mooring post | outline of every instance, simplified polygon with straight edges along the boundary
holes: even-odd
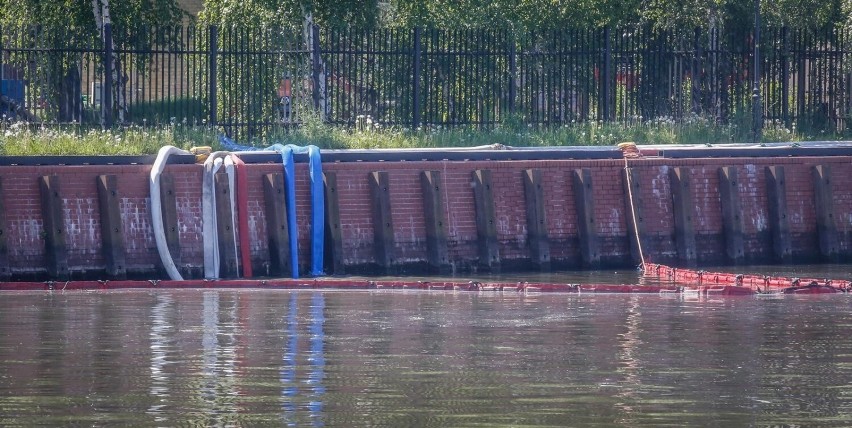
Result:
[[[475,216],[477,229],[479,261],[479,266],[496,273],[500,273],[501,262],[497,237],[496,220],[491,171],[487,170],[475,170],[473,174],[473,190],[475,206]]]
[[[543,187],[543,177],[540,169],[528,169],[523,171],[523,180],[525,192],[526,213],[531,262],[540,269],[545,271],[550,269],[550,245],[548,236]]]
[[[104,256],[106,274],[113,279],[126,279],[126,252],[123,225],[120,211],[117,179],[116,175],[98,175],[96,182],[99,200],[99,208],[101,231],[102,251]]]
[[[66,242],[66,231],[64,223],[64,205],[60,193],[60,180],[57,175],[40,177],[41,205],[43,221],[46,257],[47,263],[47,272],[50,278],[60,280],[68,280],[70,275]]]
[[[389,178],[388,172],[384,171],[370,172],[370,189],[371,187],[375,255],[376,263],[389,274],[396,258],[395,253],[395,247],[394,232],[391,209]]]
[[[5,202],[5,195],[2,176],[0,179],[0,281],[8,281],[11,277],[11,268],[8,256],[8,246],[7,229],[6,214],[7,206]],[[0,60],[0,67],[2,67],[2,60]]]
[[[325,202],[325,223],[326,232],[325,258],[327,266],[330,263],[332,275],[341,275],[345,274],[342,231],[341,227],[339,195],[338,191],[336,173],[329,171],[323,173],[324,178]]]
[[[820,252],[823,258],[828,261],[837,262],[839,253],[837,242],[837,229],[835,223],[834,205],[830,165],[817,165],[812,168],[818,239]]]
[[[425,229],[426,229],[427,259],[430,269],[437,273],[445,274],[451,272],[448,256],[447,232],[444,220],[444,207],[443,202],[444,190],[440,171],[421,171],[421,186],[423,194]]]
[[[691,185],[691,174],[689,168],[679,167],[669,169],[670,188],[671,186],[675,234],[675,238],[679,262],[686,266],[693,266],[697,263],[695,228],[693,219],[694,213],[694,206]]]
[[[784,263],[792,263],[791,240],[787,208],[785,170],[783,166],[769,166],[765,168],[765,173],[768,201],[769,223],[772,235],[772,245],[774,258],[778,261]]]
[[[735,264],[741,264],[744,260],[744,246],[742,218],[737,173],[736,167],[721,167],[719,170],[719,187],[723,227],[726,245],[726,253],[729,260]]]
[[[217,230],[218,236],[218,244],[220,259],[220,277],[225,278],[234,278],[239,276],[237,260],[236,241],[232,222],[233,214],[233,209],[230,197],[230,185],[228,175],[220,172],[215,174]]]
[[[577,222],[581,256],[583,267],[594,268],[600,267],[600,260],[598,236],[595,215],[594,192],[591,172],[590,168],[574,169],[571,174],[573,183],[574,204],[577,215]]]
[[[167,246],[174,262],[175,266],[181,269],[181,254],[180,239],[178,225],[178,218],[174,178],[171,174],[163,173],[160,177],[160,197],[164,230]]]
[[[264,197],[268,247],[270,264],[270,274],[282,277],[292,275],[291,268],[287,209],[286,202],[286,190],[284,174],[277,173],[273,174],[265,174],[263,178]]]

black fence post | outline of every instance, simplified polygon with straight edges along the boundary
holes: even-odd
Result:
[[[782,117],[786,128],[790,129],[789,104],[789,65],[788,61],[789,51],[788,28],[787,26],[783,26],[781,30],[782,47],[781,56],[781,72],[782,100],[781,98]]]
[[[103,127],[107,128],[111,128],[113,123],[112,88],[113,90],[113,44],[111,23],[105,23],[103,27],[104,37],[104,75],[102,91],[102,117]]]
[[[218,50],[218,27],[214,25],[209,25],[208,30],[209,43],[208,52],[208,81],[209,85],[208,89],[209,107],[209,124],[212,128],[217,125],[217,111],[218,107],[217,102],[217,98]]]
[[[508,81],[509,85],[509,90],[507,103],[508,111],[512,115],[515,110],[516,88],[517,69],[516,58],[516,48],[514,35],[510,33],[507,38],[508,42],[508,53],[509,73],[509,77]]]
[[[699,27],[694,28],[693,46],[692,69],[691,75],[692,77],[692,113],[697,115],[703,112],[703,105],[704,105],[702,85],[702,61],[703,53],[702,46],[700,42],[701,31]]]
[[[415,27],[413,37],[413,59],[412,72],[413,76],[412,89],[412,122],[411,129],[415,130],[419,127],[421,119],[420,92],[421,66],[421,27]]]
[[[609,121],[611,113],[610,110],[610,94],[611,56],[612,56],[610,34],[610,27],[605,27],[603,36],[604,40],[603,65],[603,69],[601,75],[601,81],[602,85],[600,105],[601,107],[601,119],[604,121]]]
[[[0,80],[4,80],[5,79],[4,68],[4,60],[3,37],[3,29],[1,24],[0,27]]]
[[[760,52],[760,27],[761,23],[760,10],[760,0],[754,0],[755,11],[754,40],[754,51],[753,55],[754,65],[752,102],[753,114],[753,143],[758,143],[762,140],[763,115],[760,88],[760,63],[761,59]]]
[[[321,71],[320,69],[321,65],[320,58],[319,27],[314,24],[311,26],[312,40],[311,50],[313,91],[312,91],[314,107],[324,120],[324,112],[320,110],[321,108],[321,88],[320,83]]]

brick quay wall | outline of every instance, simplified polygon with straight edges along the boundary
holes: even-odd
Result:
[[[647,262],[694,266],[754,263],[844,261],[852,254],[852,158],[847,156],[818,157],[656,158],[581,160],[551,160],[352,162],[324,163],[326,206],[325,272],[331,274],[382,273],[403,274],[631,267],[639,264],[639,247]],[[59,165],[55,166],[0,166],[0,278],[9,279],[140,277],[161,277],[163,273],[151,225],[150,165]],[[193,164],[167,165],[164,172],[164,215],[175,262],[185,278],[199,278],[203,271],[202,196],[203,166]],[[267,176],[283,173],[280,163],[249,163],[247,169],[248,250],[255,276],[290,276],[269,249],[277,245],[268,228],[268,215],[277,215],[264,184]],[[307,272],[311,256],[311,196],[307,163],[296,163],[296,209],[300,271]]]

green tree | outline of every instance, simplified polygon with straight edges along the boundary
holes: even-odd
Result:
[[[52,48],[88,48],[102,46],[104,35],[104,24],[109,23],[117,30],[113,34],[113,45],[119,46],[131,43],[140,48],[151,47],[143,45],[152,41],[144,40],[142,46],[134,36],[145,26],[177,24],[187,17],[174,0],[69,0],[55,1],[33,0],[0,0],[0,23],[7,34],[15,34],[9,39],[23,40],[27,47]],[[47,105],[59,105],[49,118],[61,121],[80,120],[75,114],[74,104],[79,102],[81,76],[80,70],[84,63],[93,59],[86,59],[84,54],[67,52],[63,55],[53,54],[40,56],[37,64],[26,67],[27,73],[38,73],[40,76],[26,79],[43,83],[32,90],[41,92],[39,96]],[[107,71],[113,75],[114,88],[112,92],[119,122],[123,121],[127,107],[124,98],[126,79],[121,70],[122,65],[118,55],[112,54],[112,70]]]
[[[389,25],[398,26],[418,26],[442,28],[508,28],[519,32],[536,31],[573,27],[615,25],[634,20],[640,0],[574,0],[562,1],[540,0],[437,0],[427,1],[405,0],[389,0],[388,9],[392,12],[385,15],[384,22]]]
[[[317,24],[324,27],[349,27],[362,29],[372,28],[378,24],[380,13],[378,0],[357,0],[353,1],[341,0],[312,1],[298,0],[246,0],[242,1],[226,0],[204,0],[204,10],[198,15],[201,22],[223,26],[241,25],[253,28],[277,26],[301,27],[308,16]]]
[[[749,27],[754,23],[754,0],[645,0],[637,11],[644,21],[661,28],[695,27],[714,28],[721,26]],[[760,0],[761,18],[764,24],[779,26],[785,25],[792,27],[816,29],[831,27],[845,22],[848,13],[844,13],[843,0],[816,1],[788,0]]]
[[[55,1],[33,0],[0,0],[0,21],[4,26],[31,25],[37,24],[45,28],[62,31],[65,38],[72,40],[93,40],[99,38],[99,24],[96,20],[96,10],[103,17],[103,6],[108,5],[111,22],[115,25],[130,29],[139,28],[144,25],[161,24],[176,24],[186,17],[184,12],[178,7],[176,0],[122,0],[109,2],[101,0],[63,0]]]
[[[381,16],[383,24],[397,26],[431,26],[439,28],[485,28],[494,26],[522,31],[538,31],[556,28],[595,26],[620,26],[640,24],[649,24],[659,28],[702,27],[707,28],[728,25],[750,25],[753,21],[754,0],[559,0],[388,0],[387,7],[379,9],[390,11]],[[814,0],[761,0],[761,8],[764,21],[771,25],[787,25],[793,27],[820,28],[845,23],[852,5],[849,0],[818,1]]]

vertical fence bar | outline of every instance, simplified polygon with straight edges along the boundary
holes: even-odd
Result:
[[[413,77],[412,86],[412,130],[415,130],[419,127],[421,118],[420,103],[420,86],[421,64],[421,27],[415,27],[413,37],[413,58],[412,73]]]
[[[507,37],[508,45],[509,81],[509,87],[507,105],[509,114],[513,114],[515,110],[516,86],[517,69],[516,56],[516,47],[515,40],[512,34]]]
[[[347,34],[347,40],[331,38],[330,46],[322,46],[317,25],[312,28],[310,56],[313,104],[324,115],[334,110],[334,122],[343,122],[359,113],[375,115],[376,120],[396,124],[410,122],[412,129],[430,123],[482,125],[497,122],[502,114],[524,111],[529,122],[545,124],[573,117],[623,120],[639,115],[648,118],[664,115],[679,117],[691,108],[694,113],[711,114],[723,121],[743,112],[752,114],[752,138],[759,141],[766,119],[781,119],[788,128],[798,120],[817,129],[842,126],[843,116],[850,104],[849,74],[842,71],[847,54],[843,49],[845,33],[829,31],[808,32],[786,27],[761,28],[759,10],[755,10],[755,27],[730,28],[719,34],[698,30],[667,33],[643,29],[627,35],[613,28],[590,29],[586,32],[553,32],[528,35],[542,46],[541,52],[524,51],[528,40],[508,32],[412,29],[399,32],[388,30]],[[219,55],[225,65],[242,58],[257,64],[257,81],[268,81],[270,69],[258,58],[275,53],[266,33],[254,35],[248,28],[223,33],[220,47],[218,26],[208,26],[209,47],[198,55],[194,50],[193,33],[182,27],[167,47],[160,40],[175,29],[161,28],[138,34],[139,39],[118,47],[111,23],[103,26],[103,45],[90,52],[102,56],[103,70],[82,78],[84,86],[101,79],[101,124],[108,128],[121,121],[119,100],[131,106],[155,99],[162,101],[159,116],[195,118],[180,102],[190,80],[203,82],[204,63],[198,76],[193,65],[207,56],[207,87],[209,102],[209,123],[217,125],[220,100],[225,112],[243,93],[250,106],[231,122],[252,132],[269,125],[262,113],[263,85],[239,82],[223,67],[223,79],[218,79]],[[20,78],[5,72],[6,53],[16,62],[19,55],[43,55],[44,32],[20,33],[0,26],[14,40],[0,40],[0,79]],[[341,89],[343,78],[326,74],[324,62],[356,62],[346,83],[358,82],[349,93]],[[32,76],[27,97],[37,97],[40,86],[45,86],[48,72]],[[138,56],[148,58],[156,67],[147,75],[137,70]],[[21,52],[17,42],[40,47],[35,52]],[[142,36],[162,47],[143,50]],[[127,90],[117,80],[128,73]],[[81,73],[91,73],[84,58]],[[79,107],[63,97],[63,106]],[[48,55],[71,55],[61,49]],[[227,53],[230,44],[242,53]],[[223,99],[217,99],[221,82]],[[402,100],[399,106],[393,104],[395,97]],[[442,68],[434,76],[431,67]],[[429,55],[440,57],[433,64]],[[478,88],[475,81],[487,82]]]
[[[781,42],[782,48],[780,62],[781,60],[781,89],[782,87],[781,100],[782,118],[786,128],[790,128],[789,105],[789,70],[788,61],[789,51],[788,28],[789,27],[785,26],[781,28]]]
[[[611,62],[612,50],[610,38],[610,27],[605,27],[603,34],[604,41],[603,60],[603,69],[600,77],[602,86],[600,106],[601,110],[601,119],[607,122],[610,118],[610,111],[609,107],[610,97],[610,83],[609,78],[611,74]]]
[[[754,51],[753,58],[754,62],[752,103],[753,113],[753,143],[759,143],[762,137],[763,117],[763,112],[761,99],[760,82],[760,38],[761,34],[760,29],[760,2],[755,0],[755,6],[754,45]]]
[[[112,104],[113,76],[113,49],[112,30],[111,23],[105,23],[103,27],[104,37],[104,56],[103,60],[104,64],[104,84],[102,90],[102,103],[103,125],[106,129],[112,127],[112,115],[113,111]]]
[[[4,68],[5,70],[4,63],[4,55],[3,32],[3,28],[1,24],[0,27],[0,81],[4,80],[5,79]]]
[[[325,121],[325,115],[323,110],[321,110],[322,99],[321,88],[321,70],[319,32],[319,28],[317,25],[313,25],[311,29],[312,35],[312,41],[311,50],[313,90],[313,100],[315,109],[320,113],[320,117]]]
[[[700,43],[700,28],[694,28],[693,41],[693,48],[691,65],[692,71],[692,80],[691,84],[692,88],[691,94],[692,100],[692,113],[696,115],[700,114],[702,112],[703,108],[701,77],[701,73],[702,47]]]
[[[208,79],[209,117],[209,125],[212,127],[217,125],[217,112],[218,108],[217,91],[218,56],[218,27],[212,24],[208,29],[209,44],[208,49]]]

